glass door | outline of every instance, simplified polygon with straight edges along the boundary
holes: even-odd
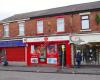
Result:
[[[58,57],[59,65],[60,66],[66,66],[66,48],[65,44],[59,44],[57,48],[58,48],[58,56],[59,58]]]

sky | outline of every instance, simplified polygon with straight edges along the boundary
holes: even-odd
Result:
[[[0,20],[4,19],[15,14],[25,13],[35,11],[47,9],[54,8],[58,7],[71,5],[76,4],[84,3],[96,1],[100,1],[100,0],[0,0]]]

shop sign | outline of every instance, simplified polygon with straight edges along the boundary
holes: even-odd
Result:
[[[69,40],[69,36],[51,36],[53,37],[48,37],[48,41],[64,41]]]
[[[41,38],[23,38],[23,42],[25,43],[26,42],[40,42],[44,41],[44,38],[40,37]]]
[[[10,47],[21,46],[25,46],[25,44],[21,41],[23,40],[14,40],[12,41],[0,41],[0,47]]]
[[[83,42],[80,38],[80,37],[75,35],[71,35],[70,38],[70,43],[79,44],[82,42]]]
[[[38,63],[38,58],[31,58],[31,63]]]
[[[51,41],[64,41],[69,40],[69,36],[54,36],[50,37],[45,37],[33,38],[23,38],[23,42],[25,43],[26,42],[38,42]]]
[[[57,64],[57,58],[47,58],[47,63],[50,64]]]

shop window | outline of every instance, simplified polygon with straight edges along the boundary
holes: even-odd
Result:
[[[57,57],[56,59],[57,51],[57,45],[55,44],[50,44],[52,45],[48,45],[47,50],[48,57],[47,60],[47,64],[57,64]]]
[[[41,44],[42,45],[31,45],[31,54],[36,55],[40,56],[39,57],[40,62],[44,62],[46,59],[46,50],[45,46]]]
[[[64,32],[64,18],[58,18],[57,21],[57,32]]]
[[[39,20],[38,22],[37,20],[37,34],[39,34],[43,33],[43,20]]]
[[[82,29],[89,29],[89,16],[87,15],[83,15],[85,16],[81,16],[81,23]]]
[[[82,60],[81,64],[84,65],[99,65],[99,47],[97,47],[97,46],[93,44],[89,44],[89,45],[78,46],[79,48],[76,47],[77,51],[76,49],[76,53],[80,51],[82,56]],[[76,54],[75,57],[76,59]]]
[[[31,54],[34,54],[35,49],[33,44],[32,46],[31,44]]]
[[[9,24],[4,24],[4,34],[3,32],[4,36],[4,37],[8,37],[9,35]]]
[[[19,22],[19,36],[24,36],[24,22]]]
[[[48,52],[48,54],[56,54],[57,50],[57,46],[55,45],[49,45],[47,50]]]

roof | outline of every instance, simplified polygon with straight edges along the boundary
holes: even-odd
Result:
[[[100,9],[100,1],[95,1],[97,2],[93,2],[87,3],[79,4],[67,6],[55,8],[44,10],[31,12],[19,14],[14,15],[3,20],[1,21],[4,22],[15,21],[16,20],[27,19],[33,17],[34,18],[35,16],[35,18],[40,16],[43,17],[41,16],[46,16],[60,14],[72,12],[84,11],[89,10]]]

